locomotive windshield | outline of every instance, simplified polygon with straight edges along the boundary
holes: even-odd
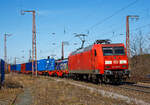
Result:
[[[104,56],[111,55],[125,55],[124,47],[103,47],[103,52]]]
[[[103,47],[103,54],[106,55],[113,55],[113,48],[111,47]]]

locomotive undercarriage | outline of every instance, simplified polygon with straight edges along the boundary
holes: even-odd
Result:
[[[116,83],[114,84],[118,83],[117,84],[125,81],[127,81],[125,80],[129,78],[129,70],[123,70],[125,71],[121,70],[115,70],[111,71],[109,70],[105,70],[104,74],[103,75],[99,74],[84,74],[80,73],[82,74],[77,73],[73,73],[69,74],[69,77],[75,80],[88,81],[88,82],[101,83],[114,83],[112,84]]]
[[[125,80],[129,78],[129,74],[130,74],[129,70],[105,70],[104,74],[102,76],[102,81],[106,83],[120,83],[125,81],[127,81]]]

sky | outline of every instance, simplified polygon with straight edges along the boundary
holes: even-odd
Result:
[[[55,56],[55,58],[61,58],[61,43],[66,41],[70,44],[64,46],[65,56],[66,58],[73,51],[81,46],[81,42],[79,38],[75,37],[75,33],[78,34],[87,34],[85,45],[86,46],[93,44],[95,40],[100,39],[110,39],[114,43],[125,43],[126,27],[126,15],[139,15],[139,20],[134,19],[130,19],[130,37],[132,41],[135,38],[139,31],[142,31],[144,37],[150,38],[150,0],[0,0],[0,57],[4,59],[4,33],[13,34],[7,38],[7,54],[9,62],[13,64],[15,56],[17,59],[17,63],[27,62],[29,58],[29,51],[32,47],[32,13],[26,13],[23,15],[19,14],[21,10],[36,10],[36,23],[37,45],[37,59],[47,58],[47,56]]]

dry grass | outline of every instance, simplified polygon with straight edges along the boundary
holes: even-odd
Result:
[[[20,95],[21,91],[22,93],[23,91],[22,87],[20,83],[14,80],[13,81],[11,77],[6,75],[6,80],[4,81],[6,81],[3,88],[0,90],[0,105],[11,105],[16,98],[19,93]]]
[[[118,99],[114,99],[101,96],[99,93],[89,91],[89,90],[77,87],[73,85],[68,84],[67,82],[59,81],[55,81],[52,79],[51,78],[42,76],[38,77],[32,77],[28,75],[16,74],[10,74],[5,78],[7,78],[6,81],[8,81],[13,80],[9,83],[17,84],[15,88],[7,88],[0,91],[0,99],[3,99],[2,101],[0,100],[0,105],[1,105],[1,103],[7,101],[7,104],[3,104],[6,105],[10,105],[17,95],[21,93],[22,94],[24,89],[29,89],[31,94],[31,95],[28,96],[28,98],[32,98],[32,105],[110,105],[115,104],[128,105],[125,102]],[[1,95],[3,94],[7,94],[6,96]],[[22,88],[23,86],[23,90]],[[23,98],[25,98],[24,96]]]
[[[49,81],[45,79],[42,80],[44,81],[37,81],[41,83],[40,84],[38,83],[35,85],[36,87],[33,92],[34,98],[34,105],[67,105],[106,105],[119,104],[125,105],[127,104],[120,100],[116,100],[109,98],[102,97],[100,94],[92,92],[86,89],[80,88],[69,84],[62,81],[57,82],[55,81]]]
[[[88,83],[79,81],[67,80],[70,82],[77,83],[75,84],[80,84],[85,86],[94,88],[98,90],[103,90],[108,92],[112,92],[118,94],[129,97],[130,98],[136,98],[138,100],[142,100],[146,102],[150,103],[150,94],[143,93],[131,90],[122,89],[117,87],[117,86],[114,87],[113,85],[99,84],[99,85],[91,83]],[[135,105],[134,102],[133,105]]]
[[[94,92],[92,92],[87,89],[80,88],[62,81],[55,81],[47,77],[41,77],[40,79],[36,79],[33,84],[32,86],[33,104],[36,105],[107,105],[118,104],[127,105],[126,103],[118,99],[117,100],[109,98],[103,97],[99,94]]]
[[[130,60],[131,64],[131,74],[132,78],[130,79],[132,79],[136,82],[140,81],[146,77],[146,75],[150,75],[150,69],[149,64],[150,66],[150,60],[149,62],[150,58],[150,54],[144,54],[146,55],[135,56]]]

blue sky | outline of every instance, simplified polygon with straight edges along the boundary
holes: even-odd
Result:
[[[17,61],[18,63],[22,62],[26,62],[29,57],[29,51],[32,46],[32,13],[26,13],[23,17],[20,13],[20,10],[36,10],[36,18],[37,40],[37,51],[38,59],[45,58],[49,55],[56,55],[56,58],[59,58],[61,55],[61,41],[68,41],[70,44],[65,46],[65,57],[74,50],[78,48],[81,44],[79,39],[75,37],[73,33],[82,33],[86,34],[89,29],[89,34],[86,40],[85,46],[93,43],[97,39],[111,39],[113,43],[125,43],[126,19],[126,15],[139,15],[140,17],[138,21],[134,21],[130,20],[131,40],[134,39],[136,33],[140,30],[144,33],[144,37],[150,37],[150,25],[146,24],[150,24],[150,6],[149,8],[150,0],[137,0],[137,2],[125,9],[116,14],[108,20],[104,21],[103,20],[122,8],[135,1],[136,0],[0,0],[0,42],[0,57],[3,58],[4,54],[4,34],[7,33],[14,34],[9,37],[7,42],[8,58],[10,62],[14,62],[14,57],[18,57]],[[142,26],[146,25],[146,27],[140,29],[138,27]],[[102,24],[95,25],[100,22]],[[64,35],[64,28],[66,32]],[[55,32],[55,35],[51,34]],[[55,42],[55,45],[51,44]],[[78,45],[74,45],[75,42]],[[139,29],[135,30],[137,28]]]

